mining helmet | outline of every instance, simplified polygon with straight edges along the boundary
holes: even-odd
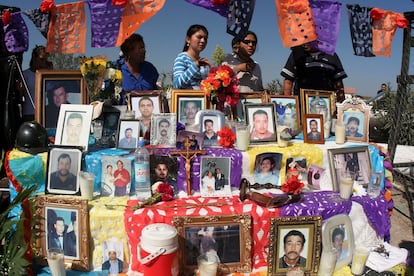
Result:
[[[21,151],[32,154],[37,154],[42,152],[46,152],[48,149],[48,138],[46,129],[38,123],[34,121],[24,122],[20,127],[17,132],[16,137],[16,148]]]

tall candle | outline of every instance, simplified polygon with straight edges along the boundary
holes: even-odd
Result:
[[[345,126],[340,124],[336,124],[335,129],[335,141],[337,144],[341,144],[345,143]]]
[[[361,247],[357,247],[354,252],[352,260],[352,264],[351,271],[353,275],[362,275],[364,271],[365,265],[367,259],[369,254],[369,250],[367,248]]]
[[[327,248],[322,251],[322,252],[319,269],[318,270],[318,276],[332,275],[334,271],[337,259],[337,249],[333,248],[331,249]]]
[[[352,178],[345,177],[341,177],[340,182],[340,188],[339,186],[340,193],[340,197],[343,199],[349,199],[353,192],[353,182],[354,182]]]
[[[277,129],[277,138],[279,147],[287,147],[289,142],[290,141],[281,139],[281,135],[280,135],[282,131],[283,131],[287,128],[289,127],[285,126],[278,126]]]
[[[238,124],[236,127],[236,139],[237,149],[241,151],[246,151],[248,148],[250,140],[250,136],[249,125],[243,124]]]
[[[47,257],[47,261],[50,269],[53,276],[65,276],[66,274],[64,263],[64,255],[63,250],[56,248],[52,248],[48,250]]]

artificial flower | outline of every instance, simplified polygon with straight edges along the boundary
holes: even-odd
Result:
[[[152,187],[153,196],[147,199],[135,206],[131,207],[133,211],[144,207],[148,205],[151,205],[158,202],[163,201],[170,201],[174,199],[174,191],[172,187],[172,186],[167,183],[163,182],[156,182]]]
[[[2,19],[3,25],[8,25],[10,23],[12,16],[10,12],[8,11],[10,10],[5,10],[2,15]]]
[[[215,5],[223,5],[228,4],[229,0],[211,0],[211,3]]]
[[[304,187],[304,183],[303,183],[298,179],[299,175],[292,175],[292,176],[288,178],[286,182],[283,184],[282,185],[281,190],[286,193],[296,195],[300,193],[300,192]]]
[[[124,6],[126,5],[128,1],[126,0],[112,0],[112,4],[115,6]]]
[[[47,13],[51,11],[51,10],[54,6],[54,0],[43,0],[41,4],[40,5],[40,11],[43,13]]]
[[[228,126],[224,126],[220,129],[222,130],[217,131],[217,135],[221,138],[218,140],[218,144],[223,146],[224,147],[231,148],[235,145],[234,144],[236,137],[236,135],[231,128],[227,127]]]

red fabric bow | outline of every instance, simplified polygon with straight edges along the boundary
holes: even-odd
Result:
[[[127,4],[127,0],[112,0],[112,4],[115,6],[125,6]]]
[[[41,4],[40,5],[40,11],[44,13],[47,13],[51,11],[51,10],[54,6],[54,0],[43,0]]]
[[[286,183],[283,184],[281,188],[282,191],[289,194],[293,194],[295,195],[299,194],[302,189],[304,188],[304,184],[298,179],[299,175],[293,175],[287,179]]]
[[[218,142],[218,144],[228,148],[232,148],[234,145],[234,141],[235,143],[236,136],[232,129],[226,126],[224,126],[220,129],[222,130],[217,131],[217,134],[220,138]]]
[[[8,25],[10,22],[12,17],[11,13],[7,10],[5,10],[2,15],[2,19],[3,25]]]

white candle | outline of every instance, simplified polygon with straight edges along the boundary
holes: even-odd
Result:
[[[47,259],[50,270],[53,276],[65,276],[66,274],[64,263],[64,254],[62,250],[60,249],[49,249],[47,256]]]
[[[94,186],[94,180],[95,176],[94,174],[81,171],[78,174],[78,179],[81,192],[81,197],[85,199],[91,200],[93,198]]]
[[[287,147],[289,142],[290,141],[286,140],[281,139],[281,132],[285,130],[285,129],[289,127],[286,126],[278,126],[277,129],[277,136],[278,146],[281,147]]]
[[[333,248],[331,249],[324,249],[321,256],[319,269],[318,270],[318,276],[332,275],[334,271],[337,259],[337,249]]]
[[[353,182],[354,182],[352,178],[345,177],[341,177],[340,181],[340,185],[339,189],[340,193],[340,197],[344,199],[349,199],[353,192]]]
[[[365,265],[367,259],[369,254],[369,250],[367,248],[361,247],[357,247],[354,252],[352,260],[352,264],[351,271],[353,275],[362,275],[364,271]]]
[[[237,125],[236,128],[236,141],[237,149],[241,151],[246,151],[248,148],[250,141],[250,137],[249,126],[247,125]]]
[[[330,137],[331,121],[332,120],[326,120],[324,123],[324,138],[326,139]]]
[[[336,124],[335,129],[335,141],[337,144],[341,144],[345,143],[345,126],[344,126],[340,124]]]
[[[219,263],[219,258],[216,253],[212,253],[208,252],[207,254],[201,255],[197,258],[198,266],[199,276],[216,276]]]

